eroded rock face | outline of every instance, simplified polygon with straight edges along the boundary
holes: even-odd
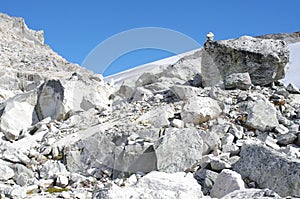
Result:
[[[223,81],[225,77],[234,73],[244,73],[248,72],[254,85],[266,85],[280,79],[283,79],[285,75],[285,68],[289,60],[289,53],[287,45],[284,41],[277,40],[259,39],[247,36],[243,36],[242,38],[222,41],[210,41],[205,43],[204,50],[202,56],[202,70],[203,82],[205,86],[215,86],[219,81]]]
[[[240,160],[234,165],[233,169],[242,175],[243,178],[248,178],[256,182],[260,188],[267,188],[271,189],[283,197],[288,196],[300,197],[299,181],[300,165],[300,161],[296,159],[290,158],[285,155],[265,146],[258,144],[248,144],[243,146],[241,152],[240,156]]]

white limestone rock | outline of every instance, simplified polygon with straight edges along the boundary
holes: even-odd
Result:
[[[143,124],[148,124],[152,125],[156,128],[167,127],[170,125],[169,118],[175,117],[174,116],[174,110],[171,106],[167,105],[165,106],[159,107],[151,110],[145,113],[138,118],[137,121]]]
[[[120,198],[129,198],[136,199],[143,198],[154,199],[159,198],[182,199],[188,198],[193,199],[199,199],[203,197],[203,194],[201,190],[201,187],[194,178],[192,174],[182,172],[170,174],[162,172],[153,171],[146,175],[139,180],[136,185],[129,187],[125,187],[121,188],[113,184],[109,190],[101,190],[93,195],[94,198],[105,198],[109,199]]]
[[[0,168],[0,179],[1,181],[5,181],[11,178],[15,175],[14,171],[9,167],[6,165],[2,165],[1,163]]]
[[[44,179],[53,179],[57,176],[59,175],[63,175],[67,176],[68,174],[68,172],[65,166],[65,165],[58,161],[53,160],[49,160],[47,161],[46,161],[42,168],[40,170],[40,177]]]
[[[176,95],[178,99],[183,100],[187,100],[192,97],[198,97],[196,96],[200,93],[201,89],[200,88],[184,85],[173,85],[175,86],[171,87],[171,91]]]
[[[246,125],[251,128],[260,130],[261,131],[266,131],[275,129],[279,124],[277,119],[275,106],[270,103],[270,102],[263,98],[260,98],[254,102],[250,101],[248,102],[247,109],[248,117],[247,115]]]
[[[3,104],[1,108],[0,129],[8,140],[16,140],[18,139],[20,135],[22,130],[26,130],[31,126],[35,119],[34,114],[34,107],[37,100],[37,96],[35,92],[28,92],[30,93],[20,94],[8,100]]]
[[[224,169],[218,176],[213,186],[212,187],[211,193],[210,195],[211,197],[220,198],[236,190],[243,190],[245,189],[245,185],[243,180],[242,179],[241,175],[234,171],[228,169]]]
[[[181,114],[181,116],[182,120],[186,123],[200,124],[216,118],[220,115],[222,111],[219,105],[216,100],[213,99],[208,97],[191,97],[193,98],[189,98],[183,107]]]
[[[201,159],[202,155],[203,145],[203,140],[199,134],[197,129],[191,129],[186,128],[182,129],[174,129],[166,130],[165,135],[158,140],[154,145],[155,155],[157,159],[157,170],[165,172],[170,173],[178,172],[187,170],[194,166],[197,161]]]

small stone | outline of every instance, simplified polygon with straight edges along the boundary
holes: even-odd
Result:
[[[212,187],[216,180],[219,174],[216,172],[206,169],[202,169],[200,170],[199,170],[194,173],[194,177],[198,182],[201,186],[202,190],[204,194],[205,195],[209,195]]]
[[[286,90],[293,94],[300,94],[300,92],[296,85],[295,85],[292,83],[290,83],[287,87],[286,89],[288,89]]]
[[[289,132],[289,129],[283,125],[281,124],[280,124],[275,128],[275,132],[281,134],[285,134]]]
[[[222,140],[222,145],[231,145],[233,143],[234,139],[234,135],[230,133],[229,133],[225,134],[225,135]]]
[[[241,175],[234,171],[226,169],[224,169],[218,176],[212,188],[210,197],[220,198],[236,190],[243,190],[245,189],[245,185],[243,180],[242,179]]]
[[[242,126],[236,125],[232,125],[228,132],[229,133],[230,133],[236,137],[237,139],[241,139],[243,137],[244,131]]]
[[[12,189],[9,194],[10,198],[25,198],[26,196],[26,190],[27,192],[26,188],[21,187],[18,185],[14,185]]]
[[[61,187],[63,188],[68,186],[69,182],[69,181],[68,177],[61,175],[59,175],[56,179],[56,184],[55,182],[56,186]]]
[[[14,176],[14,172],[13,169],[12,169],[9,167],[5,165],[1,165],[0,163],[0,180],[5,181],[13,177]]]
[[[223,145],[222,148],[222,152],[225,153],[230,153],[231,155],[235,155],[239,154],[240,150],[238,146],[234,145]]]
[[[278,144],[282,145],[286,145],[291,144],[297,139],[297,136],[295,134],[291,133],[286,133],[288,134],[279,135],[276,139]]]
[[[71,198],[71,194],[69,192],[65,191],[64,191],[59,195],[63,198],[66,199],[70,199]]]
[[[39,186],[43,188],[47,188],[53,185],[54,183],[54,179],[50,179],[44,180],[46,179],[40,179],[39,182]]]
[[[274,149],[279,150],[280,148],[280,146],[276,144],[277,142],[277,140],[273,138],[266,133],[262,133],[264,134],[260,134],[257,138],[258,139],[265,143],[268,146]]]
[[[231,168],[231,165],[228,163],[222,160],[215,158],[213,159],[212,159],[210,163],[212,170],[216,171],[220,171],[224,169],[228,169]]]
[[[131,175],[128,179],[126,179],[124,183],[126,187],[127,186],[131,186],[137,183],[138,180],[137,179],[135,174]]]
[[[177,119],[173,119],[171,123],[171,126],[178,128],[183,128],[184,126],[184,122],[181,120]]]

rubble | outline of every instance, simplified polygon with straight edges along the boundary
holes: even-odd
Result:
[[[0,14],[0,66],[2,70],[0,84],[0,180],[0,198],[180,198],[205,198],[300,197],[299,177],[300,139],[300,97],[299,90],[294,84],[286,85],[278,81],[284,77],[289,56],[286,44],[281,41],[258,39],[246,36],[238,39],[223,41],[214,41],[212,33],[208,37],[204,49],[196,50],[188,55],[184,55],[174,63],[160,66],[131,79],[116,83],[106,83],[102,77],[77,65],[68,62],[51,50],[44,42],[42,32],[29,30],[22,19]]]

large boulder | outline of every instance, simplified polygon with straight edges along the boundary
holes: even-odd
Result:
[[[181,114],[182,119],[185,123],[189,123],[200,124],[216,118],[220,115],[222,111],[217,101],[209,97],[192,97],[187,100],[187,101],[183,107]]]
[[[288,157],[284,154],[267,147],[260,144],[252,143],[254,144],[246,144],[242,147],[239,160],[233,167],[234,170],[241,174],[243,178],[247,178],[252,181],[255,181],[260,188],[267,188],[271,189],[283,197],[289,196],[300,197],[300,185],[299,181],[300,169],[300,160]]]
[[[149,172],[156,169],[156,159],[154,150],[152,144],[148,142],[134,142],[132,143],[128,141],[130,135],[125,133],[124,134],[120,134],[112,132],[106,133],[99,130],[100,126],[96,126],[83,131],[78,134],[78,139],[74,139],[66,138],[59,141],[58,146],[63,146],[68,145],[64,152],[66,160],[66,165],[69,171],[79,173],[85,175],[91,175],[87,170],[91,169],[95,171],[91,174],[97,176],[102,175],[102,170],[109,170],[114,178],[127,176],[128,174],[140,171],[141,172]]]
[[[183,171],[190,169],[197,161],[201,159],[202,155],[203,141],[197,129],[191,129],[185,128],[187,129],[182,129],[166,130],[165,135],[158,140],[154,146],[154,148],[157,160],[157,170],[170,173],[176,172]]]
[[[58,119],[61,114],[62,114],[63,110],[63,105],[62,105],[64,98],[64,88],[59,80],[49,80],[41,85],[39,88],[38,93],[38,100],[37,104],[35,108],[37,115],[38,119],[41,120],[48,117],[51,117],[51,119]]]
[[[214,86],[220,81],[224,80],[226,76],[235,73],[244,73],[248,72],[254,85],[266,85],[285,77],[285,68],[289,60],[289,52],[287,44],[283,41],[279,40],[253,38],[249,36],[240,37],[242,38],[220,41],[209,41],[205,43],[204,50],[202,54],[202,68],[203,84],[206,86]]]
[[[38,92],[38,100],[35,109],[39,121],[45,118],[50,117],[53,119],[63,119],[69,111],[85,111],[91,108],[96,108],[100,109],[103,108],[107,109],[110,102],[109,100],[110,90],[101,83],[91,79],[85,81],[81,76],[74,75],[71,79],[65,80],[49,80],[45,82],[39,87]]]
[[[117,185],[113,185],[109,190],[105,189],[99,191],[94,194],[94,198],[104,198],[108,199],[121,198],[126,198],[137,199],[141,198],[154,199],[159,198],[182,199],[188,198],[193,199],[198,199],[203,197],[203,194],[201,190],[201,187],[194,178],[192,174],[188,174],[181,172],[170,174],[162,172],[153,171],[140,179],[134,186],[128,187],[118,187]]]
[[[27,130],[32,124],[36,119],[36,117],[34,113],[34,108],[37,101],[37,96],[35,92],[31,92],[27,93],[21,94],[15,96],[15,97],[9,99],[2,104],[0,108],[0,129],[4,134],[7,140],[17,140],[21,134],[23,130]]]

